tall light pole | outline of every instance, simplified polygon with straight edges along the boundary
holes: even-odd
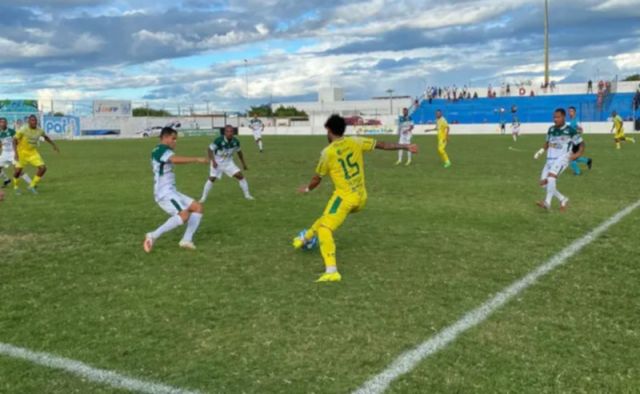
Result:
[[[549,86],[550,79],[549,72],[549,17],[548,0],[545,0],[544,19],[544,61],[545,63],[544,80],[545,88]]]
[[[391,115],[393,115],[393,94],[394,90],[392,89],[388,89],[386,92],[389,94],[390,112]]]
[[[245,85],[246,91],[245,89],[246,94],[246,98],[248,102],[250,97],[249,92],[249,88],[248,69],[248,60],[246,59],[244,59],[245,73]]]

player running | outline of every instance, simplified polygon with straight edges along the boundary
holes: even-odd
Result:
[[[571,161],[571,168],[575,176],[576,175],[581,175],[581,170],[579,164],[586,164],[589,170],[592,168],[593,160],[590,158],[584,156],[580,156],[575,160]],[[575,107],[572,106],[568,108],[569,121],[568,124],[579,133],[579,134],[583,136],[584,132],[583,128],[578,124],[577,116],[577,112]],[[573,152],[576,153],[579,149],[578,145],[573,147]],[[586,145],[583,141],[583,145],[586,150]]]
[[[0,116],[0,177],[2,180],[2,188],[6,187],[11,183],[11,179],[5,170],[9,167],[15,165],[15,153],[13,141],[15,134],[15,130],[8,127],[8,123],[6,118]],[[28,185],[31,183],[31,178],[25,173],[23,173],[22,178]]]
[[[399,144],[411,144],[412,132],[414,128],[414,124],[412,120],[409,116],[409,112],[407,108],[403,108],[403,114],[399,118],[398,124]],[[394,164],[399,165],[402,163],[403,155],[404,151],[399,149],[398,154],[398,161]],[[412,153],[409,151],[407,151],[407,161],[405,165],[408,166],[412,163]]]
[[[333,234],[343,223],[349,214],[358,212],[364,208],[367,200],[367,192],[365,186],[365,178],[363,154],[377,149],[384,150],[405,150],[415,153],[419,152],[417,145],[397,144],[381,142],[368,138],[344,137],[346,126],[345,119],[337,115],[332,115],[325,123],[329,144],[322,152],[321,157],[316,169],[316,173],[308,185],[299,188],[299,193],[308,193],[318,187],[324,177],[328,175],[334,184],[335,190],[325,209],[323,214],[302,237],[296,237],[293,241],[294,248],[299,249],[309,242],[317,235],[319,239],[320,249],[325,265],[325,272],[316,282],[337,282],[341,280],[341,276],[337,269],[336,256],[336,247],[334,241]]]
[[[613,125],[611,130],[612,134],[615,130],[614,139],[616,145],[616,149],[621,149],[621,142],[629,141],[635,144],[636,140],[632,137],[626,137],[624,131],[623,120],[621,116],[617,114],[617,111],[613,110],[612,115]]]
[[[546,189],[546,197],[544,201],[537,202],[537,205],[547,210],[551,208],[553,197],[556,197],[560,202],[561,211],[565,211],[568,205],[569,199],[560,193],[557,188],[557,180],[560,175],[568,167],[570,162],[581,156],[584,150],[584,146],[581,135],[576,130],[566,123],[566,111],[561,108],[555,110],[554,115],[554,125],[549,128],[544,146],[535,154],[534,158],[538,159],[546,150],[547,154],[547,160],[541,174],[540,185]],[[577,152],[573,152],[573,146],[579,146]]]
[[[511,109],[512,117],[511,129],[512,133],[512,137],[514,142],[517,142],[518,136],[519,138],[521,124],[517,113],[518,109],[517,106],[513,105]]]
[[[239,141],[235,136],[234,128],[228,124],[224,130],[224,135],[215,139],[208,149],[208,156],[211,164],[210,171],[210,176],[205,184],[200,203],[205,203],[216,179],[221,179],[224,174],[237,179],[246,200],[254,200],[249,191],[249,185],[242,172],[233,161],[233,157],[236,152],[242,164],[244,171],[248,170]]]
[[[58,153],[60,152],[58,147],[45,133],[42,129],[38,127],[38,118],[34,115],[28,116],[28,123],[18,130],[15,135],[13,141],[16,162],[13,183],[14,189],[19,195],[19,179],[22,177],[24,168],[29,165],[37,168],[37,173],[29,184],[28,190],[37,195],[36,188],[47,170],[47,168],[37,149],[41,137],[53,147],[54,151]]]
[[[444,168],[449,168],[452,164],[446,151],[446,148],[449,141],[450,126],[449,125],[441,110],[439,108],[436,112],[436,127],[432,129],[425,130],[425,132],[433,131],[437,131],[438,145],[438,153],[443,163]]]
[[[172,217],[154,231],[146,234],[143,246],[145,252],[150,254],[156,241],[164,234],[173,230],[186,223],[187,227],[183,237],[179,244],[180,248],[195,250],[196,248],[193,242],[193,237],[199,226],[203,215],[202,205],[191,198],[177,191],[174,169],[175,165],[198,163],[205,164],[209,162],[207,158],[176,156],[174,152],[177,142],[178,134],[176,130],[166,126],[160,132],[160,144],[156,146],[151,155],[151,163],[154,176],[154,197],[157,204]]]
[[[262,132],[264,131],[264,127],[265,127],[263,123],[260,119],[259,120],[256,114],[250,122],[249,126],[252,130],[253,131],[254,139],[258,147],[260,152],[262,153],[263,151]]]

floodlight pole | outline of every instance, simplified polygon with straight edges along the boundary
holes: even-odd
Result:
[[[386,91],[389,95],[390,105],[390,115],[393,115],[393,94],[394,90],[393,89],[389,89]]]
[[[544,63],[545,61],[544,81],[545,87],[548,87],[550,82],[549,67],[549,15],[548,0],[545,0],[544,21]]]

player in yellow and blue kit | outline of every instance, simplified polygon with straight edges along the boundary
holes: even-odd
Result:
[[[20,193],[18,183],[25,167],[29,165],[37,168],[37,173],[29,185],[28,189],[35,194],[37,194],[36,189],[41,179],[47,171],[47,168],[37,149],[41,138],[51,145],[55,151],[59,153],[59,149],[55,143],[48,137],[42,129],[38,127],[38,118],[34,115],[28,116],[28,124],[19,129],[14,136],[14,146],[16,163],[13,183],[16,193]]]
[[[316,174],[308,184],[298,189],[302,193],[307,193],[316,188],[321,182],[323,177],[329,176],[334,184],[335,190],[322,215],[303,236],[297,237],[293,240],[293,245],[297,250],[303,247],[317,235],[320,243],[320,249],[325,265],[325,272],[316,282],[336,282],[341,280],[341,276],[337,269],[336,256],[336,249],[333,234],[343,223],[349,214],[357,212],[363,209],[367,201],[367,193],[365,185],[365,176],[363,154],[375,149],[386,150],[405,150],[416,154],[418,150],[417,145],[387,143],[368,138],[344,137],[346,126],[345,119],[337,115],[332,115],[325,124],[330,144],[322,152],[321,157],[316,169]]]
[[[438,146],[437,150],[440,157],[443,163],[444,168],[448,168],[452,165],[446,150],[447,145],[449,141],[450,126],[449,125],[441,110],[439,108],[436,112],[436,127],[433,129],[428,129],[424,132],[437,131]]]
[[[632,137],[626,137],[624,132],[623,121],[622,116],[618,115],[616,111],[612,111],[612,115],[613,124],[611,132],[615,132],[614,137],[615,144],[617,149],[621,149],[621,142],[625,142],[628,141],[634,143],[637,141]]]

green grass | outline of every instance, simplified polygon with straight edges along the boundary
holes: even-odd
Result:
[[[246,174],[257,202],[244,201],[236,181],[226,178],[215,185],[196,241],[198,252],[182,251],[177,246],[182,229],[161,238],[150,256],[141,250],[142,236],[168,218],[153,202],[149,155],[155,140],[62,142],[59,156],[42,147],[50,171],[41,184],[40,195],[7,196],[0,209],[0,342],[52,353],[134,376],[206,392],[246,393],[332,393],[352,391],[402,353],[440,330],[640,196],[640,146],[626,145],[616,152],[609,136],[588,136],[588,154],[596,159],[594,169],[580,178],[564,173],[558,188],[572,199],[570,214],[542,213],[532,203],[543,196],[537,182],[543,162],[531,159],[544,137],[527,135],[514,145],[508,136],[454,136],[449,151],[454,165],[449,171],[440,167],[433,137],[416,138],[422,149],[413,167],[394,167],[395,153],[376,152],[366,157],[369,202],[364,212],[351,216],[336,235],[342,284],[318,285],[313,282],[323,269],[319,252],[295,252],[289,247],[292,236],[309,225],[321,212],[332,190],[328,181],[311,195],[297,196],[295,189],[309,180],[326,139],[318,137],[273,137],[265,139],[266,153],[260,155],[248,139],[242,139],[250,170]],[[602,237],[485,322],[393,384],[392,392],[635,392],[640,385],[640,312],[640,271],[637,241],[640,213],[636,211]],[[16,393],[120,392],[67,374],[0,356],[0,392]],[[190,165],[178,168],[178,188],[197,198],[207,176],[207,166]],[[178,154],[202,155],[209,140],[202,138],[180,139]]]

